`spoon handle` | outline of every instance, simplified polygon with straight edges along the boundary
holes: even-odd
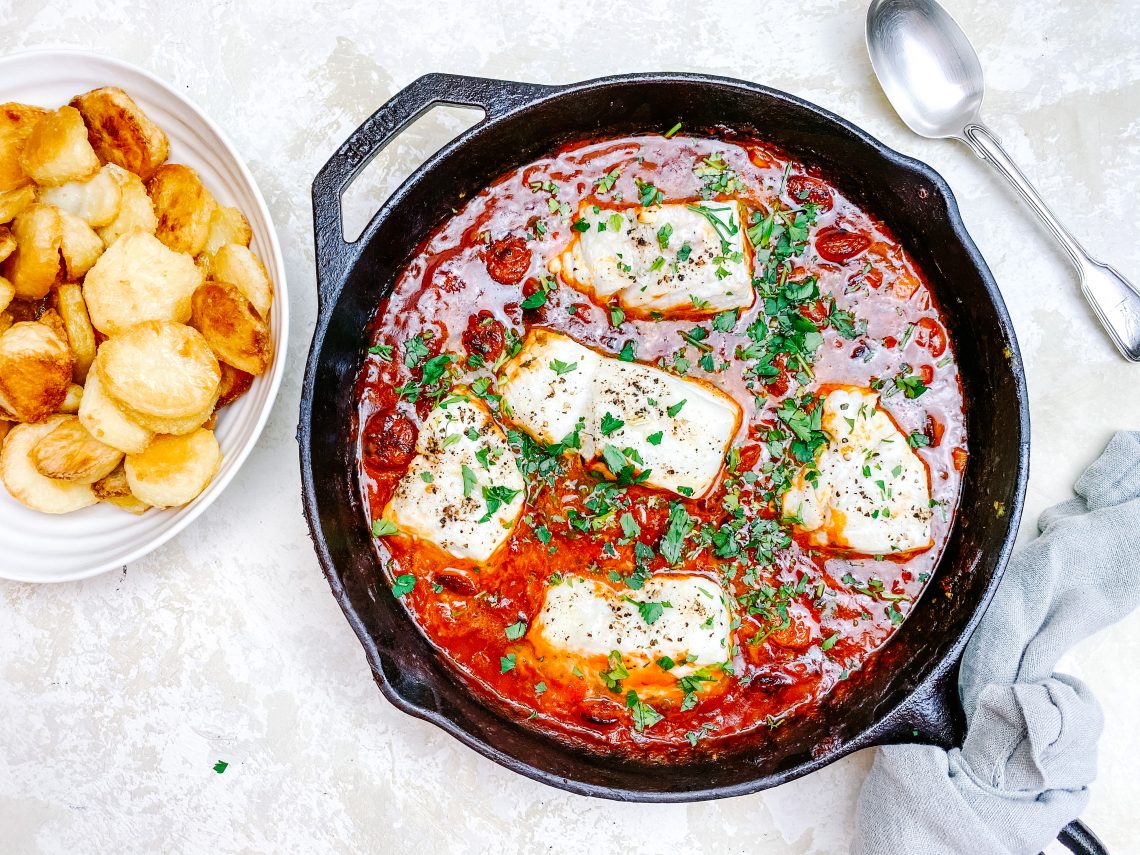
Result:
[[[970,123],[963,129],[962,138],[974,152],[1007,179],[1050,230],[1068,254],[1080,273],[1083,293],[1122,354],[1131,361],[1140,362],[1140,291],[1112,267],[1091,257],[1083,247],[1057,218],[1023,173],[1002,147],[997,137],[981,123]]]

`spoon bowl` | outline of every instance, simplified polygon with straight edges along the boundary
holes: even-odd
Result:
[[[948,12],[934,0],[873,0],[868,11],[866,26],[867,46],[873,68],[891,104],[911,130],[927,138],[962,137],[964,128],[977,119],[984,93],[983,71],[977,54],[964,32]]]

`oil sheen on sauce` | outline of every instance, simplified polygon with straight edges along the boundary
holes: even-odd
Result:
[[[639,570],[635,546],[592,497],[596,479],[572,456],[561,457],[552,484],[529,478],[525,510],[508,543],[484,566],[460,561],[432,546],[400,535],[376,537],[379,564],[418,626],[477,694],[519,720],[585,748],[668,760],[723,745],[802,714],[885,643],[917,600],[949,537],[966,459],[965,416],[953,346],[919,269],[885,226],[851,203],[825,178],[762,141],[715,134],[709,137],[647,135],[571,144],[506,175],[470,200],[455,199],[456,212],[416,251],[377,310],[358,387],[359,479],[371,526],[407,471],[419,426],[437,398],[455,383],[481,390],[494,404],[495,368],[533,325],[560,331],[610,356],[621,354],[718,385],[743,407],[744,419],[717,487],[703,500],[681,500],[693,524],[681,563],[669,568],[658,553]],[[775,253],[778,285],[815,280],[817,292],[784,307],[784,321],[796,312],[823,340],[810,354],[779,354],[762,377],[752,370],[750,329],[770,326],[781,307],[761,295],[737,319],[631,319],[549,276],[547,265],[572,239],[575,215],[582,200],[609,208],[640,204],[649,184],[667,201],[737,198],[758,222],[778,211],[767,247],[756,247],[756,267]],[[507,630],[534,619],[548,585],[564,574],[595,575],[620,588],[638,573],[693,572],[724,584],[735,602],[727,689],[687,707],[674,701],[653,704],[661,719],[638,729],[625,693],[593,673],[558,682],[545,679],[529,641]],[[830,383],[872,387],[928,468],[934,509],[932,549],[905,557],[849,556],[808,549],[778,517],[778,481],[792,467],[790,428],[778,414],[786,399],[808,414],[817,403],[814,392]],[[653,548],[665,534],[670,503],[653,490],[634,485],[620,497],[639,525],[637,540]],[[719,556],[711,537],[732,524],[737,505],[771,521],[772,535],[760,549]],[[454,355],[438,379],[423,367],[441,353]],[[598,520],[583,530],[567,520]]]

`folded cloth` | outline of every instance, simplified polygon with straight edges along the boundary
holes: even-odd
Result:
[[[1013,556],[993,600],[964,652],[958,687],[969,727],[963,745],[948,752],[933,746],[902,745],[882,747],[860,793],[852,855],[921,852],[925,855],[1039,853],[1085,807],[1096,768],[1096,744],[1102,728],[1102,714],[1088,688],[1075,678],[1052,672],[1059,658],[1077,642],[1128,615],[1140,602],[1140,433],[1119,433],[1113,438],[1102,456],[1084,473],[1075,486],[1077,497],[1048,509],[1039,520],[1040,536]]]

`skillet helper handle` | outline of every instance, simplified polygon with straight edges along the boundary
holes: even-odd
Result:
[[[418,78],[391,98],[350,135],[315,177],[312,187],[319,307],[323,306],[337,291],[349,267],[352,244],[344,240],[342,201],[343,193],[366,165],[407,127],[435,105],[463,106],[483,109],[485,116],[479,124],[506,114],[516,107],[532,102],[554,88],[540,85],[448,74],[433,73]]]

